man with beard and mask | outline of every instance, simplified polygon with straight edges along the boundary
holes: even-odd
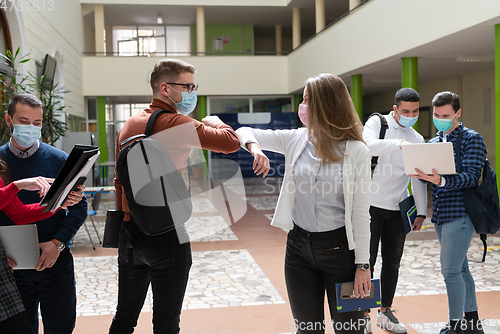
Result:
[[[428,141],[431,143],[452,142],[456,158],[459,144],[462,166],[457,165],[459,159],[455,159],[457,174],[445,175],[440,175],[433,169],[433,175],[426,175],[417,170],[416,178],[431,183],[433,207],[432,221],[440,246],[440,259],[441,271],[446,285],[449,309],[449,323],[441,329],[440,334],[485,334],[478,316],[478,308],[475,291],[475,283],[468,265],[467,254],[475,228],[465,208],[463,190],[477,186],[486,160],[487,150],[482,136],[477,132],[464,126],[459,120],[461,114],[460,99],[457,94],[449,91],[444,91],[435,95],[432,101],[433,111],[433,123],[438,131],[436,136]]]
[[[76,316],[76,297],[75,278],[73,258],[70,249],[72,239],[87,217],[87,199],[83,197],[72,202],[73,206],[68,207],[68,211],[60,210],[50,217],[37,222],[39,245],[41,252],[39,261],[33,270],[16,270],[14,274],[15,280],[28,316],[30,325],[34,332],[38,333],[39,320],[37,309],[41,309],[44,333],[53,334],[71,334],[75,326]],[[14,180],[38,176],[55,178],[68,157],[66,153],[40,141],[43,117],[43,110],[41,100],[30,94],[18,94],[13,96],[9,102],[7,115],[5,115],[5,122],[12,132],[10,142],[0,147],[0,153],[12,174]],[[40,196],[35,192],[30,192],[23,190],[17,195],[24,204],[40,203]],[[0,211],[0,225],[14,225],[13,221]]]
[[[383,116],[387,122],[388,127],[384,138],[380,140],[381,119],[377,117],[370,117],[366,123],[363,132],[363,136],[372,156],[378,156],[378,162],[373,172],[372,178],[370,215],[371,219],[370,264],[372,276],[378,253],[379,243],[381,243],[382,266],[380,278],[381,284],[381,306],[377,313],[376,323],[381,328],[397,333],[406,333],[406,328],[394,315],[391,309],[398,279],[400,262],[402,257],[406,233],[399,207],[399,203],[409,196],[408,189],[410,178],[405,172],[401,147],[406,143],[424,143],[424,138],[412,128],[419,116],[419,95],[413,88],[402,88],[395,94],[395,104],[391,113]],[[427,205],[426,184],[417,179],[412,179],[412,185],[413,193],[418,215],[413,224],[413,229],[419,231],[426,216]],[[371,321],[368,313],[366,313],[368,332],[371,332]]]
[[[181,309],[192,261],[190,243],[183,240],[185,232],[184,226],[157,236],[148,236],[142,233],[134,222],[130,212],[120,179],[115,177],[116,199],[116,207],[125,213],[120,234],[118,263],[119,267],[118,306],[108,333],[133,333],[151,282],[153,294],[153,323],[154,333],[179,333],[179,326]],[[224,123],[216,116],[207,116],[200,122],[187,116],[195,109],[197,102],[197,85],[194,79],[195,67],[183,61],[174,59],[165,59],[157,62],[151,74],[151,83],[153,98],[150,107],[127,120],[116,139],[116,158],[120,150],[122,141],[137,135],[144,134],[149,117],[157,110],[165,110],[154,120],[153,133],[157,138],[162,137],[161,143],[165,148],[178,170],[182,174],[192,148],[200,148],[223,153],[231,153],[239,150],[239,139],[233,129]],[[176,135],[171,134],[186,126],[192,126],[194,137],[184,133]],[[126,234],[130,235],[131,246],[127,244]],[[129,249],[133,249],[133,256],[129,256]]]

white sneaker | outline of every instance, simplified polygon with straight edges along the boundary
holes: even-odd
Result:
[[[398,319],[394,316],[393,311],[389,308],[387,308],[386,312],[382,313],[378,309],[376,324],[381,328],[385,330],[388,330],[399,334],[406,333],[407,331],[406,327],[398,321]]]
[[[372,333],[372,324],[371,319],[369,315],[365,314],[364,317],[365,321],[365,325],[364,334],[368,334]]]

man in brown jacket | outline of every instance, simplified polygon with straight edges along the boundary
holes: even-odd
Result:
[[[148,236],[140,232],[130,216],[126,198],[119,179],[115,178],[114,183],[116,191],[116,207],[125,213],[120,235],[118,265],[119,263],[118,302],[116,314],[110,327],[109,333],[132,333],[144,303],[150,282],[153,293],[153,333],[179,333],[179,326],[181,309],[192,261],[190,243],[179,242],[179,229],[157,236]],[[195,67],[183,61],[174,59],[164,59],[156,63],[151,75],[151,85],[153,92],[153,99],[149,107],[142,112],[131,117],[118,134],[116,144],[116,157],[120,150],[120,143],[130,137],[144,133],[149,118],[154,111],[161,109],[168,111],[159,115],[154,122],[153,133],[161,137],[165,130],[181,125],[191,125],[197,139],[193,140],[185,136],[177,136],[176,140],[162,141],[175,166],[182,173],[191,149],[197,147],[217,152],[230,153],[239,150],[239,140],[233,129],[224,123],[216,116],[207,116],[201,122],[186,116],[195,109],[197,101],[196,91],[198,87],[194,80]],[[125,236],[127,231],[130,235],[133,252],[133,264],[129,264],[128,253]]]

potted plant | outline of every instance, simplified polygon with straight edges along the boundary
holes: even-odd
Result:
[[[10,131],[5,122],[5,115],[7,112],[8,103],[13,95],[23,93],[29,93],[39,97],[42,103],[44,112],[42,130],[42,136],[41,140],[46,143],[53,145],[59,138],[64,137],[67,131],[67,127],[66,123],[59,120],[57,116],[64,113],[66,106],[62,104],[64,94],[69,92],[57,84],[47,88],[43,83],[47,75],[45,75],[39,78],[35,75],[31,73],[26,74],[19,72],[19,65],[30,61],[27,55],[19,56],[20,49],[18,48],[14,54],[9,50],[6,51],[6,55],[0,54],[0,56],[7,62],[0,64],[8,73],[0,74],[0,102],[1,107],[0,116],[0,145],[7,143],[10,138]]]

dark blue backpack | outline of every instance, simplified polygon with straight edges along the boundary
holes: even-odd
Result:
[[[481,240],[483,241],[484,249],[482,262],[484,262],[487,250],[487,234],[494,234],[500,229],[500,211],[498,190],[497,185],[496,173],[486,158],[482,173],[482,182],[475,187],[463,189],[463,196],[465,208],[472,221],[476,231],[480,236]],[[462,171],[461,148],[461,143],[464,131],[458,134],[456,145],[456,156],[458,168],[457,172],[460,173]]]

